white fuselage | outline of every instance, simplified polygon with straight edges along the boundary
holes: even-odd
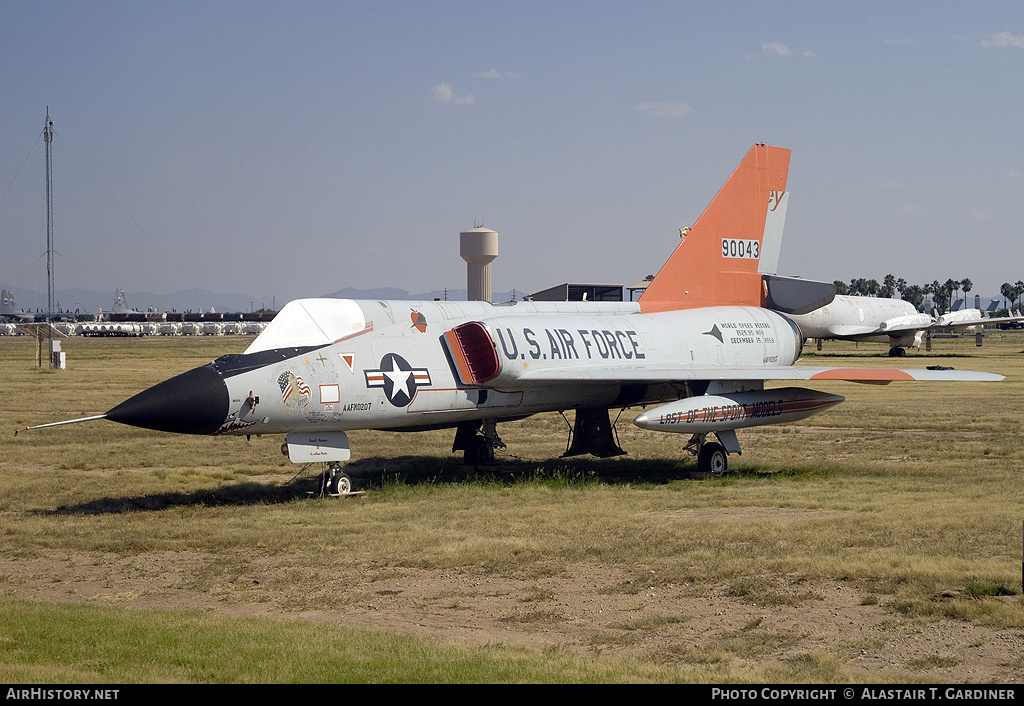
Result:
[[[888,298],[837,295],[830,304],[803,315],[788,315],[798,326],[805,338],[859,340],[889,343],[894,346],[906,346],[915,345],[916,332],[906,332],[908,327],[927,327],[932,321],[930,316],[918,312],[912,304],[903,300]]]
[[[623,370],[671,363],[747,367],[789,366],[799,357],[802,338],[788,319],[767,309],[752,307],[718,307],[647,314],[631,303],[519,303],[495,306],[480,302],[357,301],[317,299],[290,303],[242,356],[228,356],[215,362],[229,393],[229,414],[218,434],[286,433],[294,431],[445,426],[472,419],[520,417],[544,411],[627,405],[675,399],[686,394],[682,382],[648,384],[608,381],[588,384],[587,369],[621,366]],[[443,339],[446,332],[466,322],[480,322],[498,362],[498,373],[484,384],[465,384]],[[568,372],[561,381],[549,384],[529,384],[526,375],[551,367]]]

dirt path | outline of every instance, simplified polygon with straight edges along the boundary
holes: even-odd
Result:
[[[575,566],[567,575],[537,580],[458,571],[393,570],[377,579],[316,570],[320,593],[298,602],[289,577],[268,558],[253,557],[246,573],[208,585],[200,585],[194,571],[209,557],[167,552],[156,555],[65,556],[59,559],[0,559],[4,595],[39,601],[121,605],[125,607],[202,610],[231,615],[295,617],[351,627],[396,632],[470,646],[503,645],[590,655],[634,657],[711,669],[727,663],[733,675],[751,670],[801,665],[824,678],[842,672],[858,681],[1019,682],[1024,676],[1024,630],[994,630],[961,621],[924,622],[905,619],[888,607],[838,583],[798,581],[778,588],[784,599],[772,605],[757,605],[725,586],[663,585],[653,577],[649,585],[635,585],[615,570],[596,566]]]

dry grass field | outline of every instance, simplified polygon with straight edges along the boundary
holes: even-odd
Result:
[[[376,631],[472,650],[510,650],[543,663],[567,659],[576,665],[550,680],[595,679],[587,670],[602,664],[601,680],[800,682],[1018,682],[1024,679],[1024,606],[1021,595],[1024,450],[1020,425],[1024,402],[1024,333],[993,332],[978,349],[973,338],[937,339],[931,352],[911,352],[898,366],[941,365],[1005,374],[1003,383],[858,385],[838,382],[813,387],[847,396],[847,402],[803,423],[740,431],[744,455],[731,457],[728,477],[691,481],[694,460],[681,450],[686,438],[643,431],[629,423],[637,410],[625,410],[616,426],[624,457],[563,459],[569,424],[555,413],[498,426],[507,447],[493,473],[469,472],[450,451],[452,433],[352,432],[352,472],[364,495],[336,500],[314,496],[313,469],[298,469],[279,453],[282,438],[200,438],[148,432],[101,421],[18,434],[14,428],[100,413],[147,386],[248,344],[238,337],[65,340],[67,371],[37,371],[28,337],[0,338],[0,378],[4,392],[0,444],[0,602],[40,612],[99,606],[129,621],[157,610],[204,619],[244,619]],[[803,360],[814,365],[891,366],[883,346],[829,343]],[[48,679],[15,668],[12,628],[0,624],[0,671],[8,679]],[[78,654],[55,680],[105,679],[93,661]],[[262,682],[285,677],[265,673],[224,678]]]

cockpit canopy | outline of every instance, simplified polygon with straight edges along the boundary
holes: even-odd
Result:
[[[346,299],[311,298],[295,300],[288,303],[246,350],[246,354],[283,348],[327,345],[362,331],[367,325],[363,311],[355,301]]]

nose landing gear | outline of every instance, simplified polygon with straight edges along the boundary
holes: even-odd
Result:
[[[343,469],[340,463],[332,463],[321,477],[321,495],[336,496],[341,496],[353,494],[353,483],[351,478]]]
[[[317,434],[314,439],[304,439],[302,435],[293,436],[291,433],[281,447],[281,453],[289,458],[294,463],[304,463],[304,470],[312,463],[314,468],[322,468],[326,463],[326,468],[318,477],[319,484],[318,495],[336,497],[352,495],[362,495],[362,491],[355,491],[352,479],[344,470],[340,460],[327,461],[321,457],[329,454],[346,461],[350,458],[347,436],[342,432],[327,432]]]

